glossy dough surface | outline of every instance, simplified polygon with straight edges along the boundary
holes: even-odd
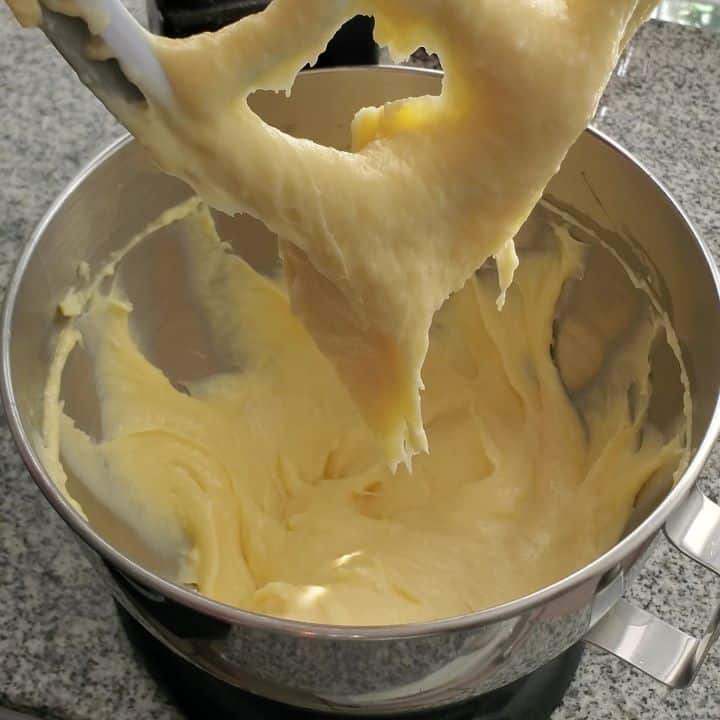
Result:
[[[516,263],[513,240],[574,141],[587,125],[622,48],[655,3],[648,0],[358,0],[275,0],[268,9],[217,32],[182,40],[153,38],[154,49],[167,73],[177,101],[171,109],[152,102],[146,111],[128,113],[128,124],[166,170],[187,180],[207,203],[228,213],[246,212],[260,219],[281,238],[290,302],[319,347],[331,361],[392,466],[428,449],[421,413],[421,375],[433,315],[491,255],[497,257],[502,292],[509,286]],[[289,90],[299,69],[316,58],[338,27],[357,12],[375,15],[377,40],[402,57],[422,45],[439,53],[446,73],[441,96],[409,99],[359,111],[352,126],[353,152],[344,152],[290,136],[264,123],[248,106],[247,97],[257,89]]]

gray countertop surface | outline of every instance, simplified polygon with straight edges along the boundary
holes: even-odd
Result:
[[[152,718],[172,720],[183,716],[142,665],[121,628],[113,605],[67,528],[43,498],[24,469],[3,419],[0,430],[0,705],[43,717],[73,720]],[[632,152],[673,192],[718,258],[720,237],[720,37],[683,27],[653,22],[643,29],[616,72],[595,123]],[[98,151],[121,133],[121,129],[74,77],[38,31],[21,32],[4,5],[0,5],[0,287],[4,291],[17,256],[35,224],[66,183]],[[651,718],[655,720],[717,720],[720,716],[720,647],[715,647],[691,689],[672,693],[615,659],[588,648],[576,678],[553,720],[598,720],[608,718]],[[629,596],[634,602],[689,632],[702,632],[714,606],[720,602],[720,582],[661,542]],[[706,467],[702,484],[710,494],[717,498],[719,458],[717,452]],[[142,4],[136,0],[127,4],[137,9]]]

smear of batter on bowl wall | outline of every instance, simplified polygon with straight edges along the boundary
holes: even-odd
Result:
[[[282,280],[261,276],[219,239],[207,206],[194,199],[164,216],[96,275],[68,294],[60,307],[69,317],[46,391],[46,465],[69,496],[101,505],[157,554],[176,558],[172,577],[214,598],[247,609],[302,620],[351,625],[383,625],[450,617],[511,600],[559,580],[597,557],[620,539],[641,490],[651,483],[668,487],[686,463],[689,428],[682,418],[662,429],[650,423],[650,355],[658,343],[678,353],[674,332],[641,283],[628,280],[625,292],[605,306],[602,329],[570,321],[558,339],[556,326],[560,305],[581,306],[595,263],[602,248],[573,238],[576,229],[560,214],[550,211],[533,244],[520,250],[521,262],[501,313],[496,308],[497,280],[490,270],[477,273],[435,315],[424,372],[423,410],[431,451],[393,475],[352,398],[291,308]],[[174,383],[150,360],[131,288],[137,265],[123,269],[133,253],[148,252],[160,227],[171,222],[164,239],[174,247],[173,267],[187,279],[188,307],[193,308],[223,371]],[[92,374],[100,419],[93,434],[79,426],[61,404],[63,368],[80,359]],[[678,385],[688,384],[680,357],[676,355]],[[604,261],[623,274],[625,270],[609,253]]]

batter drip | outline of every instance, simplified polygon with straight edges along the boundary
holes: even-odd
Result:
[[[280,236],[290,302],[323,353],[330,359],[392,467],[428,449],[421,414],[421,371],[428,347],[428,333],[436,310],[492,255],[498,260],[502,293],[510,283],[517,260],[512,242],[576,138],[587,126],[622,49],[656,3],[651,0],[274,0],[267,9],[218,31],[179,40],[148,36],[173,90],[174,103],[154,101],[141,76],[130,76],[147,97],[147,105],[126,105],[116,98],[110,106],[165,170],[186,180],[210,205],[231,214],[248,212]],[[439,53],[446,73],[441,95],[403,100],[360,111],[353,122],[353,152],[344,152],[290,136],[264,123],[247,104],[248,97],[257,89],[289,90],[299,70],[314,61],[343,22],[358,13],[375,15],[377,40],[401,58],[422,45]],[[102,29],[96,3],[90,0],[42,0],[46,6],[86,17],[95,33]],[[12,0],[25,21],[37,15],[37,0]]]

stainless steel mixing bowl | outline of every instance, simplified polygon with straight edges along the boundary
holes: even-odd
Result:
[[[79,260],[94,267],[160,212],[190,194],[185,185],[158,172],[138,145],[126,138],[114,144],[81,173],[40,222],[19,263],[7,295],[2,328],[2,391],[8,420],[20,451],[38,487],[79,537],[116,598],[145,627],[177,653],[222,680],[255,693],[308,708],[365,714],[410,711],[456,702],[496,689],[534,670],[582,639],[610,650],[670,686],[688,685],[718,633],[717,612],[703,638],[692,638],[621,599],[626,585],[637,573],[652,541],[663,529],[680,550],[720,574],[720,510],[694,487],[719,429],[718,392],[720,384],[720,314],[718,276],[708,252],[675,202],[631,157],[602,135],[588,130],[575,146],[547,193],[601,231],[602,235],[651,285],[677,331],[689,373],[693,403],[693,448],[689,466],[674,487],[643,493],[625,537],[606,554],[567,578],[531,595],[485,611],[432,623],[380,628],[358,628],[312,625],[253,614],[217,603],[164,579],[159,559],[145,556],[126,539],[122,529],[96,507],[88,524],[70,507],[53,483],[38,457],[43,389],[58,327],[57,303],[75,280]],[[269,94],[254,98],[256,109],[271,123],[292,133],[340,146],[347,141],[349,120],[358,108],[405,96],[439,92],[439,74],[391,67],[307,73],[298,79],[291,99]],[[250,262],[261,269],[275,262],[274,242],[257,222],[220,217],[220,230]],[[149,295],[148,308],[167,308],[179,276],[155,272],[164,263],[160,244],[155,254],[136,264],[139,281]],[[679,412],[680,395],[659,366],[653,381],[670,414]],[[87,379],[79,372],[69,379],[69,393],[79,405],[88,392]],[[181,330],[164,354],[171,365],[180,354]],[[161,312],[155,314],[156,331],[169,342]],[[594,307],[604,313],[602,291]],[[615,292],[609,278],[604,292]]]

